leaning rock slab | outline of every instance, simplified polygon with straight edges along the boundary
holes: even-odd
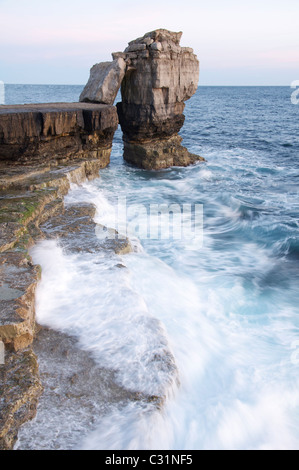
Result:
[[[80,101],[83,102],[99,103],[112,105],[115,99],[126,71],[126,64],[123,58],[119,57],[111,62],[105,62],[94,65],[91,69],[90,73],[90,77],[88,82],[80,96]]]

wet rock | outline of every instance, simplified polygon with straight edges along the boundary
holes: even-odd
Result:
[[[40,275],[40,271],[38,266],[33,266],[23,253],[17,252],[8,252],[0,255],[0,340],[10,348],[16,351],[23,349],[32,343],[35,329],[35,292]]]
[[[29,350],[25,351],[15,352],[7,351],[5,357],[5,365],[0,365],[0,381],[1,385],[0,390],[0,450],[11,450],[16,442],[19,427],[27,421],[33,418],[36,414],[37,401],[41,394],[43,389],[39,377],[37,359],[34,353]]]
[[[63,204],[61,198],[68,193],[71,183],[80,183],[89,179],[95,178],[98,174],[100,169],[100,162],[97,160],[85,161],[76,163],[71,166],[67,165],[59,165],[46,172],[36,173],[36,167],[29,167],[27,178],[25,176],[27,167],[23,168],[19,166],[13,170],[2,165],[0,172],[0,252],[12,249],[18,244],[24,245],[25,252],[30,236],[34,239],[43,236],[38,229],[38,225],[44,222],[51,216],[62,210]],[[4,176],[7,170],[7,177]],[[21,243],[22,238],[25,240]]]
[[[24,166],[12,166],[2,162],[0,165],[0,199],[11,197],[9,195],[22,190],[25,198],[27,192],[49,189],[57,189],[59,197],[67,194],[70,188],[70,183],[75,183],[79,184],[85,181],[98,177],[101,166],[100,160],[94,159],[86,160],[85,159],[74,162],[56,164],[49,166],[32,165]]]
[[[182,139],[179,135],[175,135],[167,140],[157,140],[149,142],[139,142],[141,143],[126,142],[124,146],[124,159],[129,163],[147,170],[156,169],[154,170],[168,168],[174,166],[180,166],[185,167],[191,164],[193,164],[199,161],[204,161],[204,158],[189,152],[185,147],[181,145]]]
[[[0,365],[0,449],[11,449],[15,442],[19,427],[35,415],[38,396],[41,391],[35,357],[30,347],[37,330],[35,318],[35,290],[41,273],[39,266],[34,266],[28,252],[29,247],[38,239],[45,237],[39,227],[52,217],[64,212],[63,196],[67,194],[72,182],[77,183],[94,178],[98,175],[102,163],[98,160],[82,160],[72,164],[36,165],[19,165],[13,166],[8,162],[0,162],[0,339],[5,345],[5,365]]]
[[[47,239],[58,239],[66,251],[71,252],[79,252],[96,253],[100,251],[111,251],[120,255],[126,254],[132,251],[131,245],[128,239],[119,235],[114,229],[107,229],[106,227],[96,224],[93,219],[97,208],[91,204],[80,203],[82,204],[70,205],[66,206],[64,213],[50,219],[40,227]]]
[[[71,449],[75,448],[87,433],[94,429],[103,417],[116,406],[120,408],[125,406],[131,401],[150,400],[150,398],[138,393],[129,391],[117,384],[114,371],[106,369],[97,365],[90,354],[79,347],[76,339],[50,329],[42,328],[34,344],[34,350],[39,359],[39,364],[41,380],[44,386],[44,392],[39,401],[38,412],[36,419],[22,428],[19,433],[18,449],[23,450]]]

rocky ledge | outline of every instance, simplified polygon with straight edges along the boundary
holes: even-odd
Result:
[[[39,166],[12,166],[1,163],[0,178],[0,340],[5,346],[5,363],[0,365],[0,450],[11,449],[16,441],[18,430],[22,424],[35,416],[37,403],[42,391],[42,387],[39,376],[37,359],[32,349],[32,344],[37,331],[35,316],[35,293],[41,272],[39,266],[34,266],[28,252],[34,241],[44,237],[39,226],[50,218],[64,211],[63,196],[68,192],[71,182],[77,182],[97,176],[101,164],[98,160],[77,162],[71,166],[63,165],[51,167],[43,165]]]
[[[38,104],[14,106],[0,106],[0,161],[12,164],[25,164],[63,162],[86,159],[99,159],[102,169],[109,163],[113,137],[118,125],[118,117],[115,107],[101,104],[75,103],[54,103],[50,104]]]
[[[113,136],[118,124],[117,108],[107,105],[74,103],[66,104],[59,104],[0,106],[0,335],[1,347],[5,346],[5,363],[0,365],[0,450],[12,449],[16,440],[19,427],[24,423],[35,416],[37,403],[43,389],[39,375],[37,359],[32,349],[32,344],[37,332],[37,326],[35,316],[35,293],[41,272],[39,267],[33,265],[28,251],[35,241],[48,236],[47,227],[43,233],[42,226],[55,217],[64,220],[69,229],[69,235],[74,230],[79,231],[79,225],[74,222],[76,217],[81,219],[81,227],[87,232],[86,222],[91,233],[94,228],[91,218],[95,208],[88,208],[84,218],[82,214],[82,209],[69,212],[64,208],[63,198],[68,192],[72,183],[77,183],[97,177],[100,169],[105,167],[109,164]],[[108,248],[120,252],[130,249],[126,239],[116,245]],[[51,236],[59,236],[56,230],[52,229]],[[68,237],[60,235],[67,241]]]
[[[57,239],[65,251],[77,252],[83,250],[93,253],[104,250],[121,255],[131,252],[131,246],[127,238],[118,238],[116,231],[114,239],[96,238],[96,225],[93,220],[96,208],[90,204],[82,204],[75,206],[64,206],[63,198],[69,190],[71,183],[78,183],[98,176],[101,164],[100,160],[83,160],[70,165],[56,165],[52,168],[35,166],[2,167],[0,174],[0,339],[5,344],[5,364],[0,364],[0,450],[12,449],[16,441],[19,427],[35,416],[38,400],[43,390],[39,375],[38,362],[32,348],[39,328],[36,323],[35,314],[35,292],[41,273],[39,266],[34,266],[28,250],[35,242],[42,239]]]

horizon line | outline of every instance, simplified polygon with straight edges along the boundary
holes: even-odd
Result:
[[[24,86],[83,86],[83,87],[87,84],[78,84],[56,83],[11,83],[1,82],[5,84],[3,85]],[[287,87],[291,87],[291,85],[263,85],[256,84],[254,85],[223,85],[210,85],[206,84],[204,85],[200,85],[196,88],[209,87]]]

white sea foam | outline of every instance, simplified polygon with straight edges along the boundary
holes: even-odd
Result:
[[[163,355],[168,343],[166,332],[161,322],[150,314],[142,296],[131,286],[129,270],[116,266],[124,261],[119,258],[112,256],[65,255],[55,241],[43,241],[32,250],[33,260],[43,266],[43,277],[37,293],[37,320],[40,324],[60,330],[78,337],[83,348],[90,351],[100,365],[117,371],[117,376],[121,384],[129,389],[151,395],[160,395],[166,393],[172,377],[167,368],[163,368],[154,358]]]
[[[272,326],[252,326],[237,313],[238,309],[249,305],[247,294],[242,286],[237,284],[229,290],[216,286],[205,293],[191,281],[176,275],[173,270],[152,258],[135,256],[130,259],[129,267],[134,274],[133,284],[139,289],[150,308],[164,323],[170,336],[181,373],[181,388],[174,400],[169,401],[162,414],[130,406],[118,413],[106,417],[97,430],[84,440],[83,448],[119,449],[261,449],[298,448],[297,434],[290,425],[299,403],[298,378],[293,375],[293,385],[290,390],[287,382],[277,380],[277,375],[290,374],[290,366],[276,335]],[[291,338],[284,337],[290,334],[286,324],[286,332],[281,335],[287,344]],[[155,277],[145,277],[144,272],[155,272]]]
[[[91,351],[99,364],[118,370],[118,379],[125,387],[151,394],[159,394],[169,379],[164,371],[159,371],[149,358],[162,352],[166,345],[172,349],[180,372],[181,389],[169,399],[162,413],[149,405],[132,404],[105,417],[98,426],[78,447],[101,449],[239,449],[247,448],[261,449],[298,448],[298,434],[291,423],[299,401],[299,380],[289,361],[288,346],[297,338],[292,323],[294,312],[291,308],[274,312],[270,301],[261,297],[258,306],[257,299],[261,274],[276,268],[268,250],[248,241],[239,244],[238,252],[214,249],[213,230],[209,230],[205,237],[204,247],[196,253],[178,252],[173,267],[143,251],[120,260],[126,269],[117,268],[118,258],[100,254],[96,257],[84,255],[67,255],[53,242],[43,242],[33,250],[34,260],[43,266],[43,280],[37,292],[37,309],[39,322],[75,335],[80,338],[81,347]],[[89,200],[97,206],[96,221],[112,226],[116,221],[111,215],[114,209],[103,191],[89,184],[74,188],[65,202]],[[237,220],[238,209],[231,210],[224,207],[218,207],[228,220]],[[253,291],[247,289],[242,281],[242,275],[256,286]],[[195,260],[194,256],[198,256],[197,269],[193,267]],[[286,380],[277,380],[278,375],[285,376]],[[276,320],[269,323],[271,314]],[[284,320],[287,313],[289,324]]]

